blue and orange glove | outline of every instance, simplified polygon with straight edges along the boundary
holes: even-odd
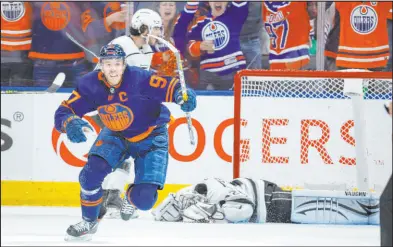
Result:
[[[186,89],[188,97],[187,101],[185,101],[184,102],[181,88],[179,88],[175,93],[175,99],[177,104],[181,105],[181,110],[185,112],[190,112],[194,110],[196,108],[197,104],[196,98],[196,94],[194,90],[189,88]]]
[[[87,139],[84,133],[83,128],[86,127],[92,130],[93,131],[92,127],[85,121],[75,115],[73,115],[65,120],[63,124],[63,128],[65,131],[69,140],[74,143],[78,143],[85,142]]]

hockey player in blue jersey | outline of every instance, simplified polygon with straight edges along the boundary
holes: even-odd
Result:
[[[196,93],[191,89],[187,89],[188,98],[185,102],[182,97],[181,87],[178,78],[160,77],[137,67],[127,66],[125,62],[125,54],[120,45],[105,45],[101,50],[100,55],[101,71],[93,71],[82,77],[69,99],[61,104],[55,114],[55,128],[66,135],[71,142],[78,143],[87,141],[84,131],[92,127],[80,117],[87,113],[96,110],[105,126],[90,149],[87,162],[81,171],[79,177],[82,214],[82,221],[69,227],[64,240],[90,240],[93,234],[97,231],[98,223],[97,219],[103,196],[101,185],[106,175],[128,158],[133,157],[135,161],[135,179],[133,184],[129,185],[123,201],[124,205],[133,205],[142,210],[150,210],[157,200],[157,191],[163,188],[165,182],[168,162],[168,134],[167,125],[170,119],[170,111],[161,102],[174,102],[181,105],[181,109],[185,112],[193,111],[196,106]]]

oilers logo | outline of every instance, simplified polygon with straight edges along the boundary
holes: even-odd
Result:
[[[108,128],[113,131],[122,131],[128,128],[132,123],[134,119],[134,115],[131,109],[126,106],[122,105],[118,103],[114,103],[116,104],[113,104],[102,106],[98,108],[98,113],[104,125]]]
[[[352,10],[352,12],[350,18],[351,25],[353,29],[356,33],[364,35],[372,33],[376,28],[378,23],[378,16],[376,12],[373,7],[366,5],[361,5],[356,7]]]
[[[24,15],[26,10],[23,2],[1,2],[1,14],[2,18],[9,22],[14,22],[20,20]]]
[[[225,24],[219,21],[213,21],[204,26],[204,27],[202,31],[202,39],[205,40],[213,40],[214,46],[215,46],[215,50],[220,50],[224,48],[225,48],[228,43],[230,38],[230,34],[228,29]]]

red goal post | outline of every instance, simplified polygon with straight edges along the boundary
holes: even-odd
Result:
[[[277,98],[286,98],[292,100],[297,98],[310,99],[352,99],[344,94],[345,87],[357,84],[355,80],[364,82],[361,85],[368,91],[364,93],[364,98],[373,99],[380,99],[391,100],[392,94],[392,74],[388,72],[338,71],[281,71],[259,70],[241,70],[235,75],[234,84],[234,132],[233,155],[233,178],[241,177],[241,162],[247,160],[252,155],[265,152],[264,147],[272,140],[260,140],[263,149],[250,154],[250,147],[252,144],[247,140],[242,140],[241,130],[247,123],[242,120],[243,112],[248,111],[249,116],[253,115],[264,114],[259,112],[259,109],[274,108],[275,105],[259,105],[261,98],[276,98],[271,102],[274,103]],[[274,163],[288,162],[288,160],[276,158],[262,154],[262,160],[258,159],[259,162],[269,160]],[[323,129],[324,122],[302,120],[302,124],[310,126],[318,125]],[[355,125],[352,121],[341,127],[342,135]],[[308,151],[301,148],[301,163],[307,159]],[[331,162],[327,154],[324,158],[322,147],[321,150],[317,150],[325,163]],[[356,137],[351,139],[347,132],[346,142],[354,147]],[[255,138],[260,134],[260,130],[251,129],[251,136]],[[354,165],[354,159],[348,158],[345,162]],[[275,125],[286,125],[285,120],[284,123],[276,122]],[[282,144],[278,138],[274,144]],[[318,149],[318,145],[314,148]]]

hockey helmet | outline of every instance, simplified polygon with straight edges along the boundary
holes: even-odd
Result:
[[[148,9],[139,9],[133,16],[131,22],[131,29],[137,30],[138,34],[144,33],[147,30],[144,28],[147,28],[149,34],[153,28],[158,28],[162,29],[163,27],[161,16],[156,12],[152,10]]]
[[[126,55],[122,47],[118,44],[109,44],[103,46],[100,51],[100,60],[104,59],[108,59],[119,58],[124,60],[126,56]]]

